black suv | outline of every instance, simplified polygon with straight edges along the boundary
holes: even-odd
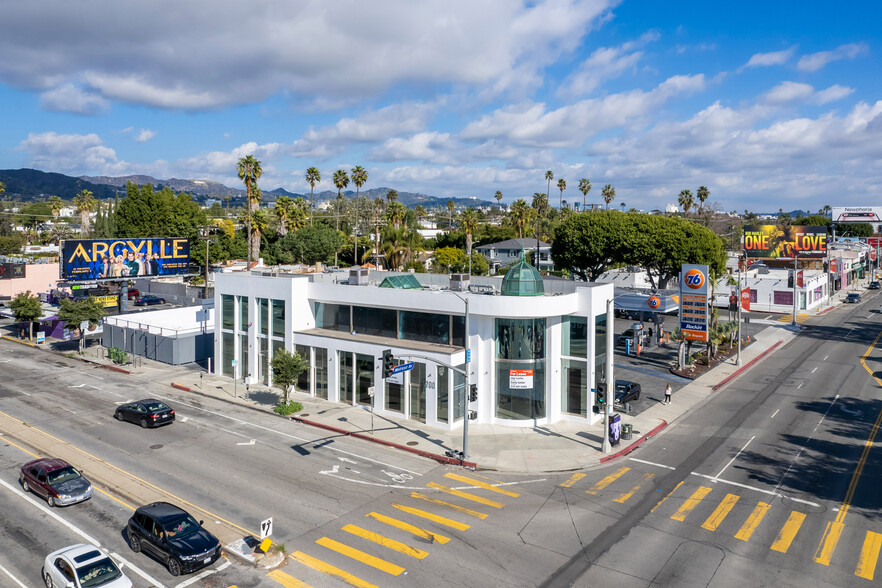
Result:
[[[635,382],[623,380],[616,380],[614,403],[618,405],[623,405],[638,400],[642,390],[640,384]]]
[[[130,548],[136,552],[144,551],[166,565],[172,576],[195,571],[216,561],[221,555],[220,542],[216,537],[202,527],[202,521],[197,521],[185,511],[171,504],[164,502],[156,502],[137,509],[133,516],[128,520],[127,533]]]

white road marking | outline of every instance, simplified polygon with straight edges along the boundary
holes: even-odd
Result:
[[[31,396],[31,394],[22,390],[18,390],[19,393],[29,396]]]
[[[153,578],[148,574],[127,560],[117,553],[114,552],[110,554],[115,558],[122,562],[130,569],[146,580],[152,587],[161,588],[165,588],[164,585]]]
[[[357,462],[348,458],[340,456],[338,456],[338,458],[339,460],[344,462],[353,464],[357,464]]]
[[[628,460],[633,461],[656,467],[672,470],[675,470],[676,468],[662,464],[652,462],[632,457]]]
[[[797,389],[801,389],[802,386],[804,382],[800,382],[800,383],[797,387]]]
[[[736,454],[723,468],[711,481],[716,482],[723,473],[737,458],[747,447],[753,440],[756,436],[754,434],[747,442]]]
[[[826,361],[828,359],[829,355],[825,356],[825,357],[823,361]]]
[[[83,384],[77,385],[70,385],[67,387],[72,388],[81,388],[86,386],[86,384],[84,382]]]
[[[810,442],[821,423],[827,415],[840,396],[841,395],[837,394],[815,428],[812,434],[802,446],[785,473],[780,480],[775,489],[776,493],[791,470],[809,442]]]
[[[185,416],[177,420],[180,420],[180,422],[188,422],[189,419],[190,418]]]
[[[89,387],[99,391],[103,391],[102,389],[96,386],[90,384]]]
[[[781,409],[777,409],[771,416],[770,418],[774,418],[778,413],[780,410]]]
[[[815,373],[815,371],[819,368],[815,367],[811,372],[811,373]]]
[[[14,582],[21,588],[27,588],[27,586],[20,581],[8,570],[4,566],[0,565],[0,571],[4,572]]]
[[[237,446],[251,446],[255,445],[255,439],[252,439],[248,442],[244,442],[237,443]]]
[[[28,502],[65,526],[76,534],[81,536],[88,543],[98,546],[101,543],[61,517],[47,507],[37,502],[32,498],[3,480],[0,480],[0,485],[6,488],[16,495]]]
[[[210,575],[220,571],[224,569],[231,564],[230,560],[225,562],[225,563],[215,569],[207,570],[201,573],[194,577],[177,584],[175,588],[183,588],[187,586],[191,585],[204,578]]]
[[[336,474],[339,470],[340,465],[334,465],[331,470],[320,471],[319,473],[322,474]]]

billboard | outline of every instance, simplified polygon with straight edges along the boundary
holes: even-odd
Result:
[[[844,222],[877,223],[882,221],[882,207],[878,206],[869,206],[865,207],[832,207],[832,220],[837,223]]]
[[[189,274],[190,256],[190,247],[189,240],[185,238],[133,238],[127,239],[71,240],[62,242],[61,251],[60,276],[62,280],[76,281],[110,279],[133,278],[144,276],[159,276]]]
[[[24,278],[26,277],[26,265],[22,263],[10,263],[0,263],[0,280]]]
[[[780,227],[776,225],[744,225],[744,254],[750,258],[776,258],[793,259],[796,254],[802,258],[817,258],[822,259],[826,257],[828,237],[826,226],[800,226]]]
[[[683,339],[689,341],[698,341],[707,342],[709,333],[708,324],[709,320],[708,307],[708,265],[683,264],[681,267],[680,282],[680,329]]]

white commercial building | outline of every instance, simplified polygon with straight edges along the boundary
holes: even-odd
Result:
[[[349,280],[341,273],[298,275],[263,272],[216,275],[215,303],[218,314],[215,332],[215,372],[254,383],[271,384],[270,366],[274,352],[282,348],[299,353],[311,366],[298,381],[297,390],[334,402],[371,406],[379,414],[400,419],[415,419],[432,426],[451,429],[461,426],[466,410],[476,410],[476,422],[530,427],[565,420],[595,422],[603,416],[592,411],[595,400],[592,390],[605,376],[607,329],[606,303],[613,297],[613,285],[559,281],[545,283],[533,267],[521,261],[503,278],[473,277],[470,285],[441,275],[353,271]],[[395,377],[383,380],[382,354],[389,348],[398,363],[413,363],[413,368]],[[456,370],[468,370],[469,381],[477,387],[477,401],[467,402],[466,377]]]

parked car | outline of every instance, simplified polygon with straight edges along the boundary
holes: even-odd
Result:
[[[629,340],[633,342],[635,334],[635,330],[629,328],[624,331],[617,339],[617,346],[625,346],[627,341]],[[648,325],[645,325],[643,331],[643,345],[648,345],[650,340],[649,329]]]
[[[219,539],[202,527],[203,521],[197,521],[185,511],[167,502],[156,502],[137,509],[127,524],[127,536],[130,548],[136,553],[143,551],[164,563],[173,576],[195,571],[215,562],[222,554]]]
[[[82,473],[62,459],[42,458],[25,463],[21,468],[19,481],[24,491],[33,493],[47,500],[48,506],[66,506],[85,501],[92,497],[93,491],[92,485]]]
[[[154,305],[159,304],[163,304],[167,301],[165,299],[157,296],[151,295],[145,295],[140,297],[135,300],[135,305],[137,306]]]
[[[121,405],[116,408],[114,416],[118,421],[126,421],[138,424],[143,428],[156,427],[172,423],[175,419],[175,411],[163,402],[155,399],[145,399]]]
[[[129,288],[127,294],[127,298],[129,299],[136,298],[140,297],[140,293],[138,289],[134,288]]]
[[[46,556],[41,573],[44,582],[47,588],[59,587],[88,588],[132,588],[133,584],[122,572],[106,551],[101,548],[86,544],[76,544],[55,551]]]
[[[879,281],[871,281],[868,286],[869,289],[873,289],[873,290],[882,288],[882,283],[881,285]]]
[[[616,380],[615,385],[615,396],[614,403],[618,405],[623,405],[627,403],[639,400],[642,389],[640,384],[635,382],[623,380]]]
[[[845,299],[846,304],[847,303],[857,303],[861,302],[861,296],[859,293],[855,292],[851,292],[849,293],[848,293]]]

